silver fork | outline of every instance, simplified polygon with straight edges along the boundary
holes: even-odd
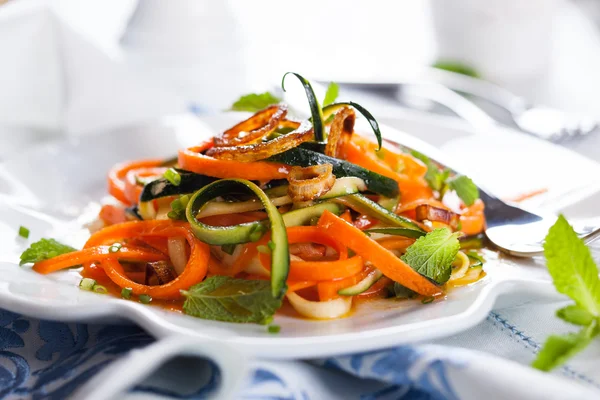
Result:
[[[588,116],[576,113],[566,112],[548,107],[530,104],[526,100],[495,84],[479,79],[447,71],[431,68],[424,73],[425,77],[443,85],[455,91],[479,97],[508,111],[516,125],[522,130],[547,140],[557,141],[587,134],[598,128],[598,121]]]
[[[492,195],[478,185],[481,198],[485,205],[486,230],[485,234],[491,243],[500,250],[513,256],[522,257],[531,257],[543,255],[543,243],[550,227],[555,223],[557,216],[549,214],[530,211],[507,203]],[[586,223],[574,223],[573,227],[579,236],[586,244],[600,238],[600,221],[598,224]],[[387,139],[385,140],[409,152],[414,150],[405,145]],[[437,160],[430,159],[441,168],[446,168],[456,174],[455,170]]]

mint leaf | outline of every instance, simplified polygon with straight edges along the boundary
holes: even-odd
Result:
[[[480,77],[479,73],[472,67],[468,65],[454,61],[440,60],[431,65],[435,68],[444,70],[476,78]]]
[[[22,265],[30,263],[34,263],[49,259],[60,255],[76,251],[76,249],[70,246],[62,244],[53,239],[44,239],[43,239],[31,244],[30,247],[23,252],[20,257],[20,261],[19,265]]]
[[[442,197],[446,190],[449,189],[454,190],[465,205],[470,206],[479,198],[479,190],[472,180],[466,176],[462,175],[456,175],[450,178],[451,171],[447,169],[442,170],[432,161],[425,155],[413,150],[410,154],[424,163],[428,168],[424,177],[431,189],[440,192]]]
[[[586,310],[595,316],[599,316],[600,310],[600,280],[598,276],[598,270],[589,250],[563,216],[559,215],[557,222],[550,228],[544,244],[544,253],[549,271],[557,291],[568,296],[575,301],[579,307]]]
[[[331,82],[328,86],[322,105],[324,107],[333,103],[334,103],[337,98],[339,94],[339,85],[334,82]]]
[[[560,309],[556,313],[557,316],[567,322],[577,325],[583,326],[587,326],[591,324],[594,320],[594,316],[586,310],[576,305],[570,305]]]
[[[450,170],[440,170],[440,168],[425,155],[419,152],[413,150],[411,153],[413,157],[414,157],[420,160],[427,166],[427,170],[424,178],[432,189],[436,191],[440,191],[444,188],[446,181],[450,175]]]
[[[479,191],[477,187],[469,177],[462,175],[456,175],[448,180],[447,182],[449,189],[454,190],[458,196],[463,202],[467,206],[471,206],[479,197]]]
[[[440,228],[428,233],[415,241],[412,245],[407,248],[406,252],[401,259],[418,272],[440,284],[447,282],[450,277],[452,268],[452,264],[458,253],[460,246],[458,239],[459,233],[453,233],[447,228]]]
[[[577,333],[572,333],[564,335],[553,335],[548,338],[532,364],[534,368],[544,371],[549,371],[558,366],[563,364],[580,351],[584,349],[598,333],[598,326],[596,320],[594,322]]]
[[[270,321],[276,310],[280,308],[282,303],[281,299],[274,298],[271,294],[271,285],[269,280],[255,280],[235,279],[224,276],[213,276],[187,290],[182,292],[186,299],[183,306],[183,310],[185,314],[204,319],[232,322],[265,324]]]
[[[269,92],[265,92],[260,94],[248,94],[241,97],[231,106],[231,111],[241,111],[256,112],[261,110],[269,106],[274,104],[278,104],[281,100]]]

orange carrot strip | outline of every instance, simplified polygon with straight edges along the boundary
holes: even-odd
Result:
[[[314,286],[317,282],[309,281],[287,281],[288,289],[288,293],[290,292],[294,292],[310,287]]]
[[[339,256],[338,260],[334,261],[291,261],[290,266],[289,279],[293,280],[324,281],[344,278],[357,274],[362,270],[364,266],[362,258],[358,256],[348,258],[347,250],[344,244],[339,241],[329,234],[324,232],[318,228],[313,226],[287,227],[288,243],[319,243],[333,248],[338,252]],[[269,270],[271,269],[270,255],[265,253],[260,253],[259,258],[264,267]],[[270,234],[267,234],[256,244],[263,245],[267,244],[270,238]]]
[[[168,168],[162,167],[148,167],[144,168],[134,169],[127,172],[124,178],[124,194],[130,204],[137,204],[143,189],[143,186],[138,183],[136,178],[161,177]]]
[[[485,227],[484,202],[480,199],[477,199],[474,204],[466,209],[460,217],[460,221],[461,231],[468,235],[474,235],[479,233],[483,231]]]
[[[350,210],[346,210],[340,217],[341,218],[347,222],[350,223],[352,223],[352,219]]]
[[[289,171],[290,167],[283,164],[262,161],[250,162],[241,162],[230,160],[223,160],[200,154],[214,145],[212,140],[203,143],[198,146],[187,149],[180,150],[178,160],[180,166],[183,169],[202,174],[219,178],[237,178],[253,180],[262,180],[281,179],[286,177]]]
[[[111,225],[124,222],[127,220],[126,217],[125,210],[123,206],[119,206],[107,204],[108,205],[103,205],[101,209],[99,214],[99,218],[107,225]]]
[[[409,238],[391,237],[387,237],[376,240],[381,246],[388,250],[404,250],[415,242],[415,239]]]
[[[110,170],[108,175],[109,193],[120,201],[128,205],[133,205],[138,201],[131,202],[125,194],[125,178],[128,172],[133,170],[151,168],[159,166],[164,161],[157,159],[151,159],[147,160],[141,160],[117,164]]]
[[[400,283],[418,293],[425,295],[432,296],[441,292],[441,289],[429,281],[392,253],[370,238],[357,228],[341,219],[329,211],[325,211],[322,215],[317,226],[325,232],[338,237],[343,237],[344,243],[350,248],[365,259],[370,262],[386,276],[395,281]]]
[[[196,238],[186,223],[168,220],[150,220],[148,221],[133,221],[108,227],[92,235],[86,244],[86,248],[114,240],[138,237],[185,237],[190,246],[190,257],[183,272],[175,279],[167,284],[156,286],[143,285],[135,282],[128,278],[122,266],[116,258],[106,258],[101,264],[109,278],[120,287],[127,287],[132,288],[134,294],[147,294],[158,299],[176,299],[181,297],[180,292],[201,281],[206,276],[210,252],[209,246]]]
[[[256,256],[257,252],[257,243],[247,243],[240,254],[233,263],[232,268],[232,274],[236,275],[245,269],[248,265],[252,259],[252,258]]]
[[[111,246],[98,246],[84,249],[79,251],[64,254],[34,264],[33,268],[37,273],[46,274],[85,263],[104,260],[108,258],[118,258],[122,260],[133,261],[155,261],[164,260],[165,256],[158,252],[150,251],[149,249],[131,248],[123,246],[117,251],[111,252]]]

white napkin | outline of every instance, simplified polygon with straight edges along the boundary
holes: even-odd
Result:
[[[31,141],[50,137],[89,134],[120,126],[128,125],[166,115],[185,111],[187,105],[183,99],[159,83],[143,81],[141,74],[125,64],[119,52],[100,48],[70,25],[50,3],[39,1],[11,2],[0,8],[0,54],[4,55],[0,67],[0,159],[22,148]]]

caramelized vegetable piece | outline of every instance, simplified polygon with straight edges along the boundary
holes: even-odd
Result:
[[[176,273],[172,265],[165,261],[159,261],[153,262],[146,263],[146,275],[145,284],[151,286],[162,285],[170,282],[176,278]]]

